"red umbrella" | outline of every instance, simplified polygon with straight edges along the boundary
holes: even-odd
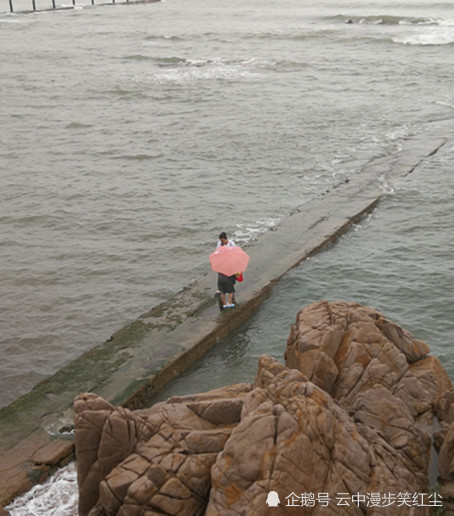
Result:
[[[238,273],[243,272],[246,270],[249,260],[249,255],[244,252],[241,248],[237,247],[221,246],[209,256],[212,270],[223,274],[227,276],[231,276]]]

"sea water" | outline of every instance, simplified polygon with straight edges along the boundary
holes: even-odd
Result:
[[[0,403],[6,405],[82,353],[106,341],[111,334],[208,271],[208,257],[221,230],[243,246],[276,225],[298,207],[360,171],[373,158],[398,152],[408,139],[441,120],[453,118],[454,18],[449,2],[318,2],[253,0],[221,2],[169,0],[161,3],[86,7],[66,11],[10,15],[6,0],[0,0],[0,40],[2,51],[0,139],[1,186],[0,301]],[[248,324],[217,346],[160,395],[203,390],[234,381],[252,381],[260,354],[269,352],[281,360],[290,327],[299,308],[319,299],[346,299],[374,307],[427,342],[452,376],[453,311],[450,294],[453,290],[452,239],[454,212],[452,168],[454,153],[451,143],[423,162],[410,176],[384,189],[385,196],[375,211],[330,249],[305,262],[285,276]],[[25,506],[11,512],[29,516],[47,513]]]

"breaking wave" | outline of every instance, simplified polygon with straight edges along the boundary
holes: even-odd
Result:
[[[450,24],[437,25],[436,27],[426,27],[422,30],[403,35],[396,36],[393,38],[393,42],[407,45],[437,46],[442,45],[450,45],[454,43],[454,23]]]
[[[37,485],[32,489],[23,495],[17,498],[6,508],[9,512],[11,516],[42,516],[46,514],[52,514],[52,516],[77,516],[78,512],[78,496],[76,466],[74,462],[63,468],[60,469],[43,484]]]
[[[357,16],[336,15],[328,20],[346,23],[368,24],[373,25],[435,25],[439,23],[436,20],[425,17],[410,17],[390,15],[379,15]]]

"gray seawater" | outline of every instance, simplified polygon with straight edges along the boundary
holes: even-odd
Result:
[[[407,139],[438,119],[454,118],[454,18],[451,3],[422,1],[323,2],[254,0],[221,2],[169,0],[155,4],[102,6],[50,13],[9,14],[6,0],[0,0],[0,43],[2,50],[0,141],[0,288],[0,403],[4,406],[83,352],[106,341],[111,334],[208,271],[208,258],[222,229],[243,246],[277,224],[299,206],[356,173],[372,158],[398,152]],[[281,359],[290,327],[299,308],[319,299],[345,299],[371,305],[427,342],[452,376],[453,307],[452,225],[454,221],[453,178],[454,149],[449,144],[418,167],[410,176],[389,188],[377,209],[331,248],[289,272],[251,320],[163,392],[162,396],[204,390],[236,381],[252,381],[259,354],[270,353]],[[13,514],[45,514],[55,501],[46,501],[44,493],[72,492],[59,481],[29,502],[19,501]],[[73,514],[66,504],[60,503],[61,514]]]
[[[277,4],[266,0],[214,2],[168,0],[157,4],[120,5],[31,14],[4,14],[0,16],[0,41],[2,53],[0,133],[1,137],[0,278],[2,293],[0,300],[0,404],[6,404],[85,351],[106,341],[111,334],[207,271],[207,258],[221,229],[243,245],[276,224],[312,196],[358,172],[369,159],[398,150],[403,138],[420,131],[433,117],[453,115],[454,97],[452,77],[454,22],[450,3],[409,2],[339,3],[326,0],[318,4],[289,0]],[[9,10],[4,0],[0,10]]]

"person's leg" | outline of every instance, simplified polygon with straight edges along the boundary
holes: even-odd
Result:
[[[220,309],[224,308],[226,304],[226,298],[225,293],[226,295],[225,277],[222,275],[218,274],[218,282],[217,287],[218,285],[219,299],[219,303]]]
[[[229,278],[229,290],[228,303],[230,307],[234,307],[235,306],[233,302],[234,295],[235,289],[234,287],[235,283],[235,277],[234,275],[230,277]]]
[[[225,308],[234,307],[233,301],[234,293],[234,284],[233,277],[229,277],[222,275],[218,275],[218,287],[220,291],[220,307]]]

